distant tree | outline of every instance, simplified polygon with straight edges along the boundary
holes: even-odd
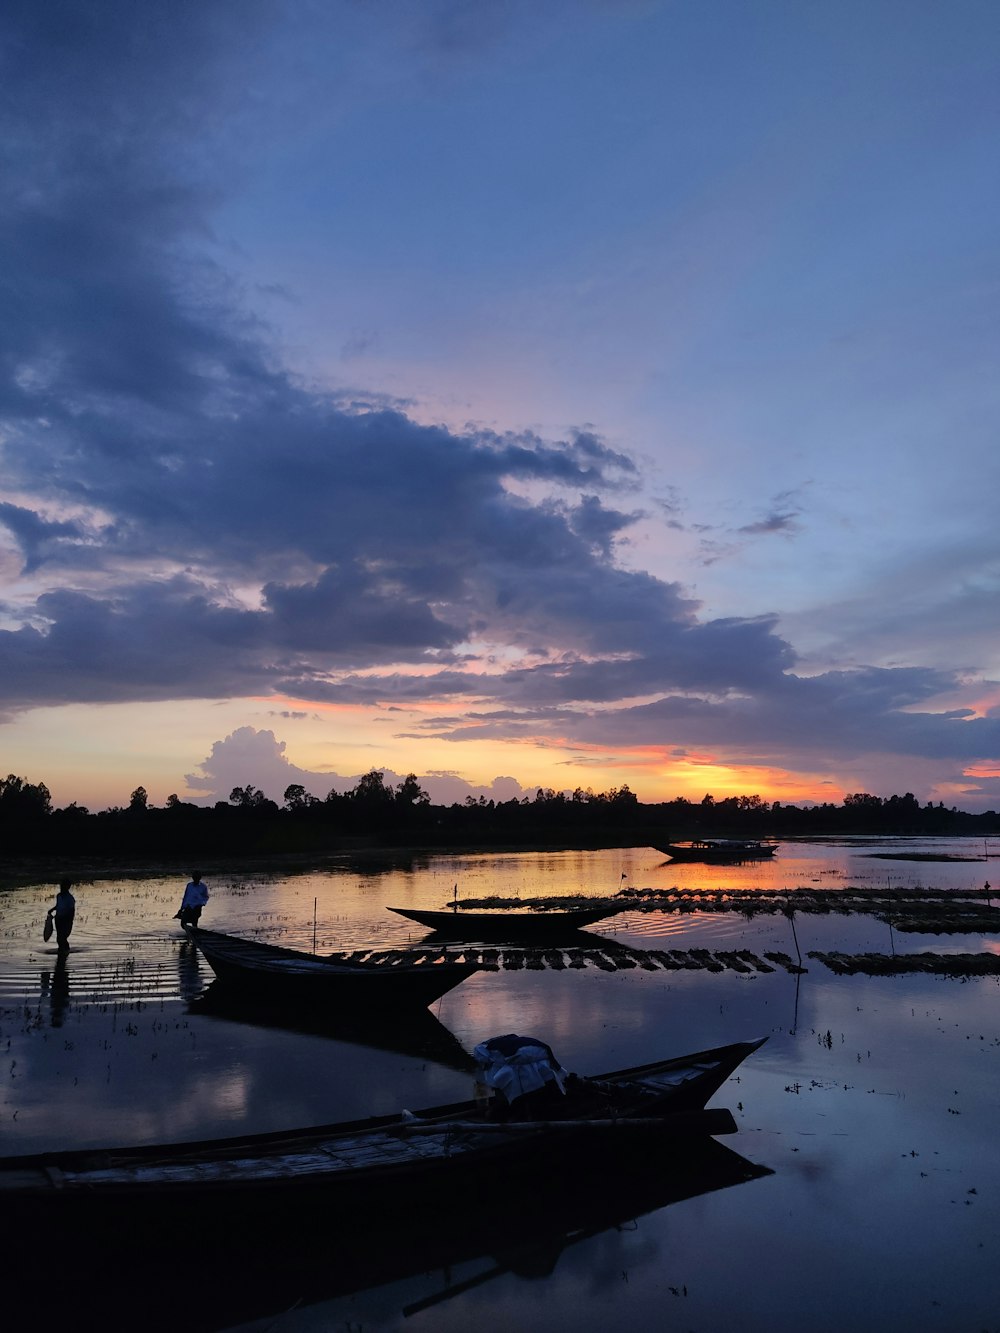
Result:
[[[258,814],[266,814],[275,813],[279,810],[277,804],[269,799],[262,791],[248,784],[246,787],[234,787],[230,794],[230,802],[235,805],[242,811]]]
[[[919,810],[919,805],[913,793],[907,792],[903,796],[893,795],[889,798],[887,804],[895,809],[914,812]]]
[[[131,794],[128,808],[129,812],[136,813],[145,813],[148,807],[148,795],[146,789],[142,786],[138,786]]]
[[[11,774],[5,779],[0,779],[0,819],[29,818],[50,814],[51,810],[51,795],[44,783],[32,784],[23,778]]]
[[[283,799],[287,809],[292,812],[299,812],[319,803],[318,799],[309,793],[302,784],[291,784],[284,790]]]
[[[171,793],[167,798],[165,803],[166,809],[173,811],[192,810],[196,810],[199,808],[194,803],[182,801],[176,793]],[[224,803],[220,803],[225,808],[229,809]]]
[[[766,811],[767,805],[758,794],[747,796],[746,795],[738,797],[738,805],[741,810],[748,811]]]
[[[266,798],[261,790],[254,788],[251,784],[244,787],[237,786],[232,789],[229,798],[230,803],[244,809],[252,809],[260,806]]]
[[[417,805],[428,805],[430,799],[426,791],[420,787],[416,775],[411,773],[396,787],[395,798],[397,804],[406,807]]]
[[[79,805],[74,801],[67,806],[53,812],[54,816],[75,819],[81,819],[89,816],[90,812],[87,807]]]
[[[390,788],[386,785],[383,770],[372,769],[360,779],[356,787],[350,790],[346,795],[352,801],[362,805],[372,806],[387,805],[393,802],[394,796]]]

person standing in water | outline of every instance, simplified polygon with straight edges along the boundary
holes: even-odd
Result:
[[[69,936],[73,928],[75,916],[75,899],[71,892],[72,881],[67,878],[59,882],[59,891],[56,897],[54,907],[50,909],[53,916],[57,945],[59,952],[67,952],[69,948]]]
[[[191,880],[185,888],[181,906],[176,916],[180,920],[182,927],[188,925],[197,926],[199,921],[202,910],[208,901],[209,895],[208,889],[201,880],[201,872],[193,871]]]

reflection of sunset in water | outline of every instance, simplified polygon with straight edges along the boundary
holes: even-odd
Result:
[[[975,855],[975,843],[856,840],[781,845],[773,863],[742,866],[671,865],[653,848],[408,857],[405,853],[301,874],[208,873],[207,927],[311,950],[314,922],[319,953],[419,947],[427,932],[385,910],[390,906],[441,907],[453,897],[547,898],[608,897],[620,887],[725,891],[734,910],[689,912],[625,903],[623,912],[586,929],[578,967],[546,961],[545,951],[499,950],[500,967],[475,973],[410,1024],[392,1015],[382,1028],[250,1012],[238,1004],[209,1004],[213,975],[173,921],[183,876],[79,883],[73,948],[61,962],[40,937],[48,886],[6,891],[0,940],[0,1034],[11,1064],[0,1094],[8,1152],[114,1142],[172,1142],[300,1126],[438,1104],[471,1095],[473,1076],[463,1059],[478,1041],[509,1031],[539,1037],[574,1073],[596,1073],[737,1040],[770,1038],[714,1101],[735,1111],[740,1133],[727,1143],[777,1174],[748,1186],[741,1202],[704,1198],[645,1220],[640,1234],[658,1256],[655,1283],[641,1282],[622,1235],[595,1243],[582,1267],[562,1259],[551,1278],[531,1287],[530,1316],[520,1286],[489,1287],[490,1312],[505,1291],[511,1320],[526,1328],[541,1310],[547,1327],[612,1328],[605,1298],[646,1328],[662,1317],[663,1278],[688,1286],[685,1322],[696,1328],[772,1328],[774,1309],[809,1310],[815,1328],[843,1326],[851,1311],[840,1281],[846,1272],[884,1328],[922,1327],[920,1311],[940,1299],[952,1327],[986,1327],[986,1308],[1000,1305],[1000,1272],[990,1237],[1000,1233],[1000,1206],[992,1152],[1000,1058],[996,977],[836,975],[815,953],[1000,953],[1000,935],[906,932],[873,912],[754,911],[738,893],[763,887],[805,905],[817,890],[873,889],[883,898],[918,887],[981,893],[986,876],[982,862],[871,860],[873,850]],[[631,966],[644,953],[732,952],[794,959],[799,948],[805,972]],[[472,1290],[451,1307],[463,1328],[483,1322],[486,1311]],[[362,1306],[336,1310],[337,1324],[358,1323]],[[589,1269],[594,1262],[617,1275],[603,1287]],[[828,1283],[816,1254],[836,1254]],[[884,1235],[906,1235],[906,1246],[885,1248]],[[952,1278],[957,1264],[969,1280],[958,1290]],[[778,1252],[781,1271],[762,1260]],[[746,1289],[759,1303],[747,1314]]]

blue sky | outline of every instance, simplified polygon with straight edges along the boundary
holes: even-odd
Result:
[[[4,173],[0,382],[0,765],[93,807],[124,802],[135,785],[209,800],[251,781],[279,799],[287,778],[322,794],[373,766],[419,774],[440,799],[481,792],[629,785],[645,800],[754,791],[782,801],[899,791],[972,809],[1000,808],[997,484],[999,11],[988,3],[528,3],[255,2],[19,4],[0,17]]]

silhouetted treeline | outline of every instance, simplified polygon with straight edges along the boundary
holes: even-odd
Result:
[[[286,789],[281,807],[252,786],[233,788],[229,800],[204,808],[171,795],[163,807],[152,807],[142,786],[132,792],[128,805],[94,813],[76,804],[54,810],[47,786],[12,775],[0,780],[0,855],[90,855],[100,857],[149,857],[182,862],[218,856],[332,852],[359,847],[556,847],[657,846],[694,837],[814,837],[857,834],[1000,836],[1000,817],[995,810],[977,814],[930,803],[922,806],[911,793],[884,798],[864,793],[849,794],[841,804],[791,805],[750,796],[640,803],[627,786],[598,793],[577,789],[572,795],[539,788],[534,796],[500,802],[479,798],[448,806],[433,805],[413,774],[392,788],[379,770],[371,770],[352,790],[317,798],[295,783]]]

